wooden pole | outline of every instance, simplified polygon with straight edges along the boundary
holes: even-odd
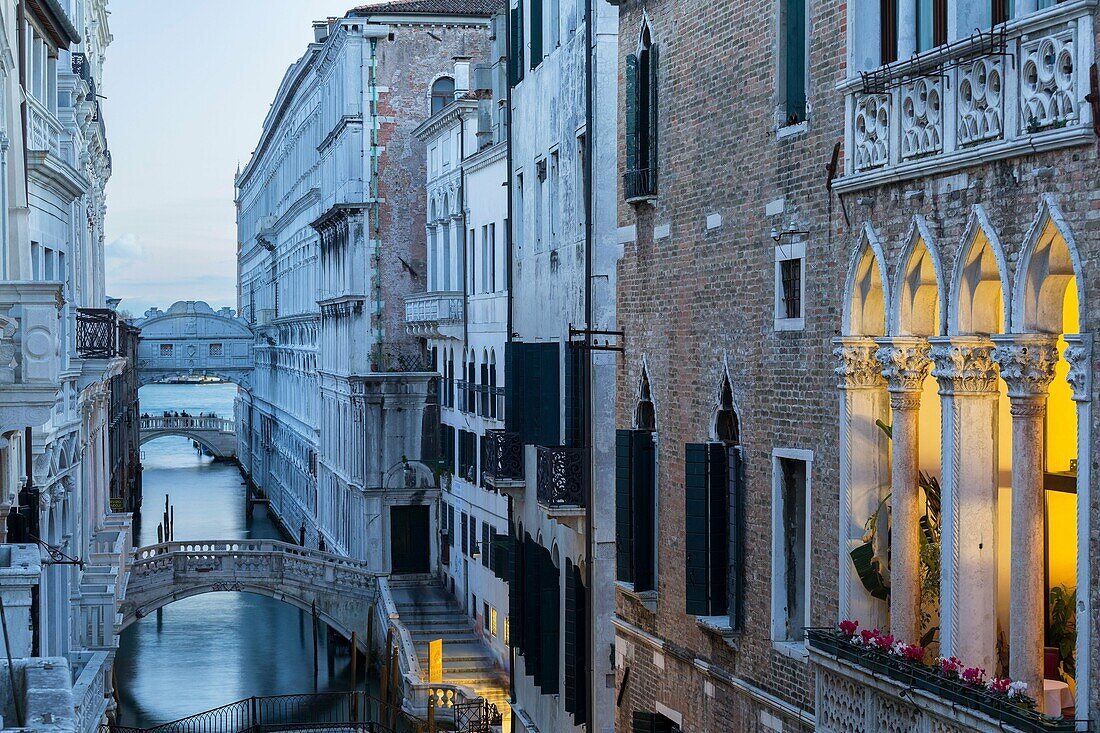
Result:
[[[395,644],[392,654],[390,694],[390,728],[395,729],[397,724],[398,712],[398,696],[397,685],[399,677],[399,666],[398,648]]]
[[[392,644],[393,632],[392,627],[389,627],[387,635],[387,641],[382,660],[382,671],[380,697],[380,716],[383,726],[385,726],[388,714],[388,700],[390,658],[390,645]]]
[[[357,659],[358,655],[357,634],[354,630],[351,637],[351,679],[352,701],[351,715],[353,723],[357,721],[358,696],[357,683]]]
[[[374,626],[374,604],[370,604],[368,612],[366,653],[365,662],[364,689],[369,699],[370,693],[373,646]]]
[[[313,671],[315,688],[317,683],[318,673],[318,646],[317,615],[316,602],[314,601],[311,606],[312,616],[313,663]]]
[[[170,509],[169,524],[169,542],[174,541],[174,505],[172,505]]]
[[[430,694],[428,703],[427,718],[428,733],[435,733],[436,724],[435,723],[435,696]]]

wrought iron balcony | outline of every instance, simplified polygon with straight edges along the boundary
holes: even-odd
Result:
[[[116,312],[110,309],[100,309],[82,308],[77,310],[77,352],[80,357],[86,359],[108,359],[119,356],[119,324]]]
[[[583,464],[581,450],[568,447],[552,447],[538,446],[536,467],[537,497],[539,504],[551,510],[566,510],[583,508],[585,504],[584,499]]]
[[[488,430],[484,433],[482,462],[483,476],[486,484],[492,488],[501,489],[522,487],[525,482],[523,460],[523,445],[519,434],[502,430]]]
[[[433,291],[410,296],[405,300],[405,319],[407,332],[411,335],[428,338],[433,337],[439,338],[445,335],[439,328],[462,324],[464,316],[464,301],[462,292],[454,291]]]
[[[1091,23],[1094,10],[1090,2],[1070,1],[1015,19],[994,28],[846,80],[839,85],[846,94],[845,174],[833,186],[842,192],[1000,158],[1094,142],[1092,125],[1100,104],[1083,101],[1090,92],[1089,70],[1095,61]]]
[[[626,172],[623,177],[625,197],[627,201],[657,196],[657,173],[655,169],[646,168]]]

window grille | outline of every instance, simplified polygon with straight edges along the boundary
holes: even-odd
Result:
[[[219,343],[210,343],[209,346],[209,357],[219,357],[223,356],[223,344]]]
[[[171,357],[173,354],[173,344],[160,344],[160,357]]]
[[[781,261],[782,298],[785,318],[796,319],[802,317],[801,287],[802,274],[801,269],[801,258]]]

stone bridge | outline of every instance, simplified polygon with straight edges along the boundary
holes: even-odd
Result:
[[[237,443],[234,420],[215,417],[180,416],[149,416],[143,415],[140,420],[140,444],[166,436],[181,436],[191,439],[207,449],[217,459],[226,459],[235,457]]]
[[[319,619],[348,639],[355,630],[365,640],[369,613],[379,594],[379,575],[366,569],[366,564],[348,558],[283,542],[267,540],[229,540],[216,541],[170,542],[144,547],[135,552],[125,600],[122,605],[122,621],[120,630],[169,603],[205,593],[231,591],[254,593],[289,603],[308,612],[315,603]]]
[[[235,383],[246,390],[250,390],[253,365],[253,351],[256,335],[249,322],[236,316],[229,307],[215,311],[204,301],[178,301],[164,311],[152,307],[141,317],[130,322],[140,329],[137,366],[139,386],[175,377],[192,376],[209,376],[222,378]]]

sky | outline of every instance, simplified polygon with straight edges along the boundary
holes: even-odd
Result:
[[[259,138],[263,122],[286,69],[301,56],[313,36],[311,21],[341,14],[365,0],[111,0],[109,24],[114,40],[107,50],[101,95],[113,170],[107,189],[106,274],[108,296],[123,298],[120,309],[136,316],[152,306],[166,308],[177,300],[207,300],[213,307],[236,306],[236,244],[233,178],[239,163],[243,168]]]

